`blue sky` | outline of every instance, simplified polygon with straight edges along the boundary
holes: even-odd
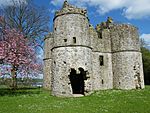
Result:
[[[86,8],[88,11],[88,16],[90,20],[90,23],[94,26],[99,23],[106,20],[109,15],[111,17],[115,20],[113,21],[124,23],[130,23],[134,25],[139,28],[139,34],[141,38],[145,38],[144,39],[149,46],[150,46],[150,0],[133,0],[135,1],[129,0],[68,0],[69,3],[77,6],[80,7]],[[36,3],[41,5],[45,5],[45,7],[49,8],[50,15],[51,19],[50,20],[50,24],[51,28],[52,28],[54,13],[55,11],[60,9],[62,6],[64,0],[35,0]]]
[[[113,18],[115,22],[128,23],[132,24],[139,28],[139,34],[141,38],[145,38],[144,39],[149,46],[150,48],[150,0],[68,0],[69,3],[77,6],[80,7],[86,8],[88,11],[88,16],[90,20],[90,23],[94,26],[99,23],[103,21],[106,21],[107,17],[109,16]],[[54,13],[55,11],[60,9],[61,8],[64,1],[65,0],[34,0],[35,3],[40,6],[43,6],[49,10],[50,20],[50,25],[51,29],[52,29]],[[0,5],[2,4],[6,5],[11,4],[10,0],[0,0]],[[24,1],[26,0],[21,0]]]

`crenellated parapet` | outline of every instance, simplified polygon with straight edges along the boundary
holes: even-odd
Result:
[[[67,1],[65,1],[61,10],[55,12],[55,16],[54,19],[59,16],[67,14],[80,14],[87,17],[87,10],[80,8],[78,8],[69,4]]]
[[[108,17],[106,22],[102,22],[96,25],[96,31],[99,32],[100,32],[105,29],[110,29],[110,27],[111,27],[113,23],[113,19],[110,17]]]

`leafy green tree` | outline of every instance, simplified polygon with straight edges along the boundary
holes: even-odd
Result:
[[[149,50],[144,47],[141,48],[143,60],[144,76],[145,84],[150,85],[150,50]]]

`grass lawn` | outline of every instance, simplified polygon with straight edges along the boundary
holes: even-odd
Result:
[[[6,87],[1,87],[0,90],[0,113],[150,113],[150,86],[145,86],[147,87],[143,90],[134,90],[128,91],[118,90],[114,90],[100,91],[96,92],[89,96],[76,98],[61,98],[50,96],[50,92],[39,88],[35,88],[21,89],[15,92],[5,88]]]

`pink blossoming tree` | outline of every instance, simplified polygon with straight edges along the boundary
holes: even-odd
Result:
[[[0,41],[0,63],[4,65],[10,65],[10,67],[8,66],[11,74],[12,80],[12,86],[15,90],[17,87],[17,75],[25,76],[29,74],[33,74],[34,75],[40,71],[41,71],[41,67],[42,68],[40,64],[36,62],[36,59],[35,50],[33,46],[33,44],[32,43],[32,47],[28,39],[24,37],[22,33],[17,31],[14,29],[7,29],[3,31],[3,40]],[[0,73],[1,75],[4,73]]]

